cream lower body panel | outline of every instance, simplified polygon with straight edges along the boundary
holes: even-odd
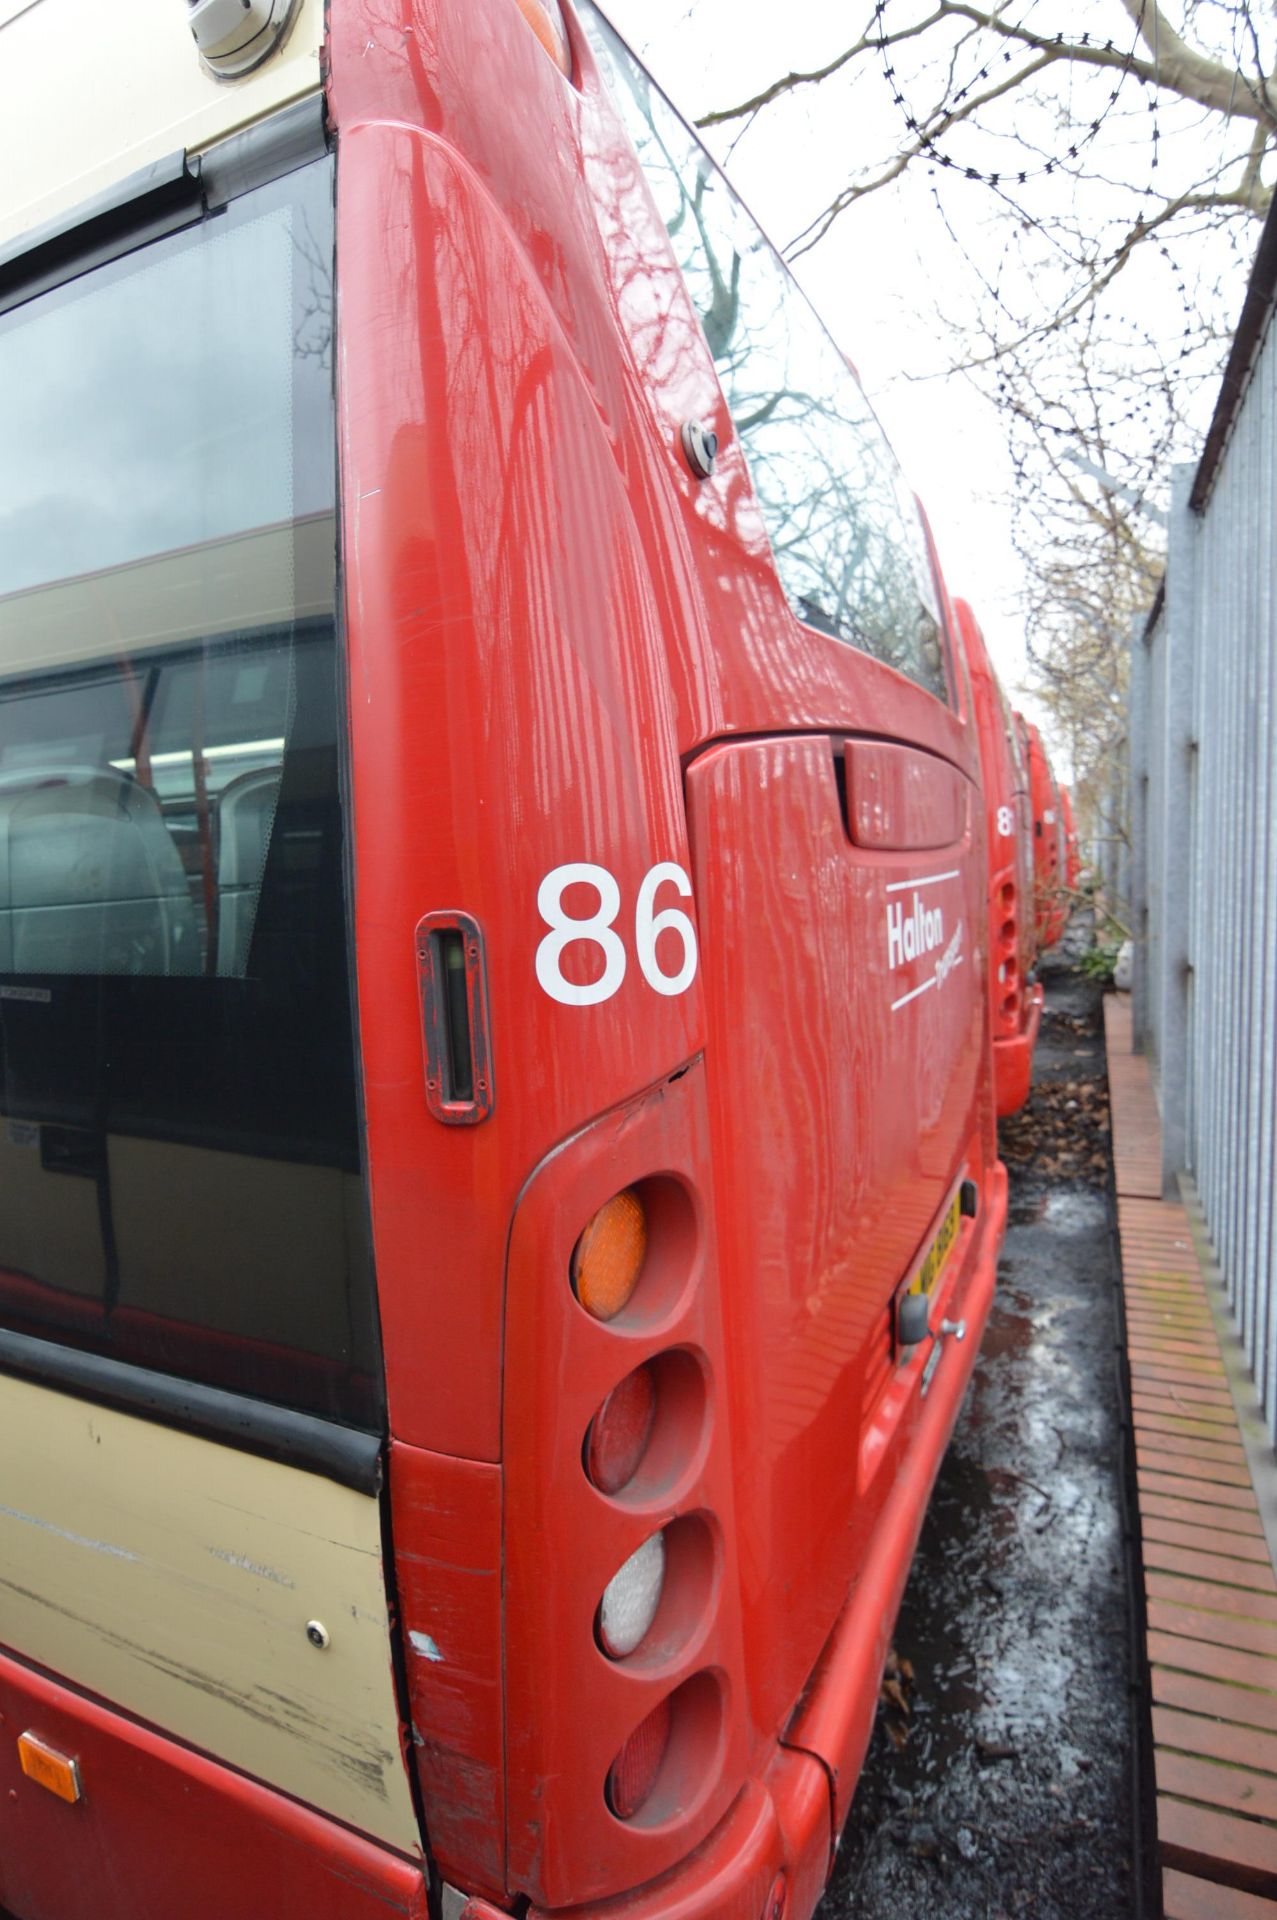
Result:
[[[400,1744],[377,1500],[315,1474],[97,1405],[25,1380],[0,1375],[0,1644],[134,1715],[404,1852],[417,1853],[420,1843]],[[306,1636],[309,1622],[321,1622],[329,1644],[317,1649]]]

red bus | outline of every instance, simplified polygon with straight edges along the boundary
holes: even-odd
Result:
[[[1064,865],[1065,885],[1071,895],[1076,891],[1080,882],[1082,867],[1081,854],[1070,789],[1062,785],[1058,788],[1060,804],[1062,829],[1064,841]]]
[[[1015,717],[1019,727],[1029,771],[1033,824],[1033,846],[1038,948],[1043,950],[1054,946],[1062,936],[1067,919],[1066,895],[1066,861],[1062,807],[1057,784],[1037,726],[1017,713]]]
[[[954,601],[957,631],[969,674],[980,745],[988,853],[989,983],[997,1114],[1001,1117],[1017,1112],[1028,1098],[1033,1053],[1041,1020],[1043,989],[1031,976],[1036,953],[1032,820],[1027,773],[1013,717],[989,657],[981,629],[968,602]]]
[[[988,1315],[1007,1197],[994,1139],[983,812],[976,724],[927,536],[858,382],[721,174],[594,9],[541,0],[329,0],[85,10],[73,56],[41,3],[0,16],[0,71],[28,109],[0,156],[0,1906],[26,1920],[248,1920],[266,1910],[340,1920],[376,1914],[810,1915],[854,1790],[910,1554]]]

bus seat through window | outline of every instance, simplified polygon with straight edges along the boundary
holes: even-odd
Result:
[[[185,873],[153,793],[118,770],[84,767],[49,771],[27,770],[0,777],[0,969],[21,974],[174,975],[199,971],[199,946]]]

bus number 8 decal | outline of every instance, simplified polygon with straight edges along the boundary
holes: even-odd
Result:
[[[611,871],[593,863],[571,862],[553,869],[541,880],[537,896],[538,913],[550,929],[537,948],[535,966],[538,983],[551,998],[567,1006],[589,1006],[607,1000],[618,991],[626,974],[628,957],[624,943],[613,927],[621,908],[621,890]],[[688,990],[697,970],[698,953],[695,929],[689,916],[675,905],[655,912],[656,893],[664,884],[673,884],[681,897],[691,900],[692,888],[687,872],[675,862],[659,862],[648,870],[639,887],[635,908],[634,943],[640,970],[651,989],[668,998]],[[567,947],[575,942],[588,942],[600,948],[604,962],[601,976],[585,985],[566,979],[560,963]],[[572,917],[564,912],[563,895],[573,885],[588,885],[597,893],[597,911],[585,917]],[[657,956],[657,938],[663,931],[677,936],[682,945],[683,961],[675,974],[663,971]]]

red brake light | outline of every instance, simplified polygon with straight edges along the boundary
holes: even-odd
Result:
[[[670,1735],[672,1713],[668,1697],[655,1708],[631,1735],[612,1764],[607,1777],[606,1794],[608,1805],[618,1819],[627,1820],[637,1813],[650,1795],[663,1762]]]
[[[653,1369],[646,1362],[623,1379],[604,1400],[590,1427],[586,1450],[586,1469],[592,1483],[605,1494],[615,1494],[633,1477],[647,1448],[655,1415],[656,1393]]]

